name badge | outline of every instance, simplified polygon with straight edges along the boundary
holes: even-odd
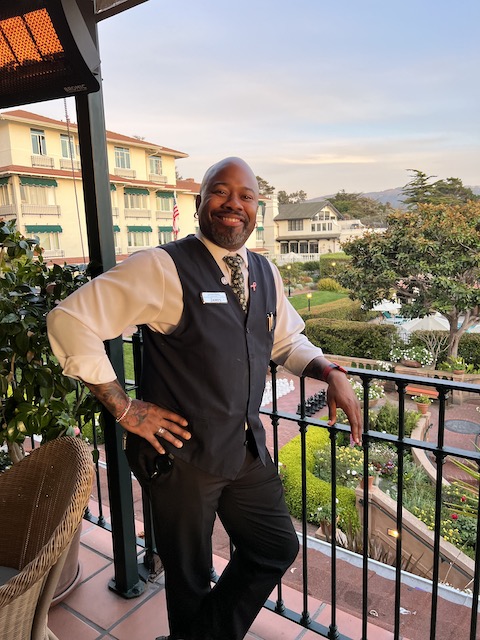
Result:
[[[225,292],[201,292],[201,299],[204,304],[227,304],[227,296]]]

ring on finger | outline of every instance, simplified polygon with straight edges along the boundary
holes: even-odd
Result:
[[[166,430],[164,428],[160,427],[157,431],[156,433],[161,436],[162,435],[164,434]]]

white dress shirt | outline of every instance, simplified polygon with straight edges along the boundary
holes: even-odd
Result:
[[[174,262],[166,251],[156,248],[137,252],[121,263],[86,284],[63,301],[47,317],[48,333],[52,348],[62,367],[65,375],[93,384],[108,383],[117,378],[105,350],[103,341],[120,336],[129,326],[146,324],[154,331],[169,335],[177,326],[183,311],[183,292]],[[281,275],[275,266],[270,262],[277,292],[277,315],[272,354],[272,360],[300,376],[310,360],[322,355],[322,350],[311,344],[303,334],[304,322],[285,297]],[[197,237],[207,246],[229,284],[230,272],[222,257],[232,255],[237,253],[242,256],[247,300],[249,295],[248,274],[248,255],[245,246],[234,252],[230,252],[214,244],[199,233]]]

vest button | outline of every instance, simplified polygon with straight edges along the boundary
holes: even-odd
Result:
[[[250,333],[250,329],[248,328],[246,328],[246,333],[249,334]]]

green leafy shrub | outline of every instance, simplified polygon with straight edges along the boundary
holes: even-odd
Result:
[[[376,325],[363,322],[359,322],[332,320],[324,318],[307,320],[306,324],[305,333],[312,343],[322,348],[325,353],[348,356],[354,358],[367,358],[377,360],[388,360],[390,351],[396,334],[396,328],[391,325]]]
[[[306,471],[307,493],[307,517],[310,522],[318,523],[318,508],[321,507],[327,510],[331,502],[331,484],[316,477],[313,472],[315,464],[315,451],[324,450],[330,448],[330,437],[327,429],[315,427],[310,427],[306,435]],[[291,515],[300,519],[302,515],[301,475],[301,436],[298,435],[283,447],[279,452],[280,468],[280,473],[284,487],[287,506]],[[353,489],[337,486],[338,511],[340,518],[338,525],[341,529],[354,531],[358,530],[360,525],[355,503],[355,493]]]
[[[344,292],[346,291],[335,279],[327,277],[328,278],[321,278],[318,282],[317,286],[318,290],[329,291],[340,292]]]
[[[389,434],[398,435],[399,431],[399,411],[397,406],[387,401],[378,411],[372,411],[369,415],[370,422],[369,429],[377,431],[384,432]],[[416,411],[406,410],[404,422],[405,430],[405,434],[408,438],[416,426],[418,422],[420,414]]]

